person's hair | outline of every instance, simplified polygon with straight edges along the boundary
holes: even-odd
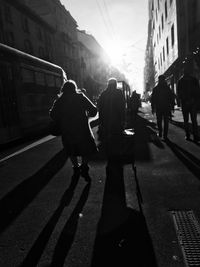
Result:
[[[165,80],[165,76],[164,75],[160,75],[158,78],[159,83],[160,82],[164,82]]]
[[[77,90],[77,86],[76,82],[72,80],[69,80],[65,83],[64,83],[63,87],[61,89],[61,93],[70,92],[75,92]]]
[[[108,81],[108,88],[117,88],[117,79],[115,78],[110,78]]]

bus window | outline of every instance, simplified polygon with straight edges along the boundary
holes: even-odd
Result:
[[[47,86],[50,87],[55,87],[55,80],[53,75],[51,75],[47,74],[46,76]]]
[[[22,79],[23,83],[34,83],[34,71],[28,69],[22,68],[22,73],[21,71],[22,75]]]
[[[44,73],[40,72],[35,72],[36,82],[36,84],[45,86],[45,77]]]
[[[62,86],[62,81],[61,77],[55,77],[56,81],[56,87],[59,88]]]

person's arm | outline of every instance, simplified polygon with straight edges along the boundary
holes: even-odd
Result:
[[[182,85],[182,80],[179,80],[177,86],[177,95],[178,99],[181,99]]]
[[[88,115],[89,117],[93,117],[96,116],[97,112],[97,108],[88,97],[82,94],[83,99],[85,107],[86,111],[87,109]]]
[[[49,113],[50,117],[54,120],[57,120],[58,116],[58,112],[59,108],[58,99],[56,99],[53,104],[49,111]]]
[[[119,91],[118,96],[119,114],[120,118],[118,119],[121,119],[121,124],[122,122],[123,127],[125,127],[126,120],[125,113],[126,105],[124,96],[122,92],[122,91],[119,90],[118,93]]]
[[[151,102],[151,106],[152,114],[156,113],[155,112],[155,89],[153,89],[150,101]]]

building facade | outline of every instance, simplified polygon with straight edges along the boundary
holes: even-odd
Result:
[[[200,29],[200,21],[199,17],[200,11],[200,3],[195,0],[149,0],[149,20],[151,23],[151,28],[149,31],[147,46],[147,51],[153,49],[152,53],[148,53],[146,59],[146,67],[152,59],[155,72],[154,75],[154,81],[157,82],[159,75],[164,74],[173,91],[176,93],[177,82],[182,74],[183,73],[184,65],[190,61],[191,63],[191,67],[197,77],[199,76],[198,57],[198,47],[200,43],[199,31]],[[147,72],[144,77],[147,78]],[[147,70],[147,66],[145,70]]]
[[[92,35],[83,30],[78,30],[79,51],[81,70],[81,75],[82,85],[88,92],[91,98],[97,98],[99,94],[106,86],[107,81],[109,77],[110,72],[109,71],[109,61],[107,55],[103,49]]]
[[[38,15],[27,7],[22,3],[17,1],[6,0],[0,0],[0,42],[7,45],[15,48],[45,60],[52,62],[54,62],[56,57],[55,54],[55,41],[54,37],[55,31],[53,27],[52,27],[38,16]]]
[[[26,5],[36,12],[40,17],[55,29],[55,37],[56,59],[56,63],[62,67],[65,71],[70,79],[76,80],[78,84],[81,83],[80,78],[80,69],[78,49],[77,30],[77,24],[75,20],[71,15],[69,11],[61,4],[60,0],[42,0],[44,1],[36,0],[33,1],[29,0],[20,0],[25,1]]]

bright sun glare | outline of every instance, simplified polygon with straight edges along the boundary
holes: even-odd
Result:
[[[105,47],[106,50],[110,59],[112,65],[120,64],[120,63],[122,60],[123,55],[125,50],[122,44],[120,44],[117,42],[115,43],[108,43]]]

